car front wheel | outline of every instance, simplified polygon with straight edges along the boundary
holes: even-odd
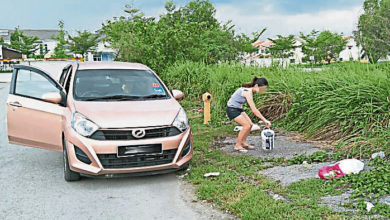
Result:
[[[63,138],[63,159],[64,173],[64,177],[67,182],[76,181],[80,180],[80,174],[71,170],[70,169],[69,165],[67,149],[65,140]]]

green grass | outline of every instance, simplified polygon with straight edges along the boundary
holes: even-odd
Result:
[[[383,150],[388,156],[390,152],[390,64],[335,63],[321,66],[322,71],[312,72],[304,72],[299,67],[291,66],[287,69],[277,68],[260,68],[233,63],[224,63],[217,65],[206,65],[202,63],[185,62],[176,64],[160,75],[170,88],[181,89],[187,98],[182,102],[190,116],[194,134],[194,156],[191,170],[186,178],[196,186],[199,198],[213,203],[222,210],[227,210],[244,219],[360,219],[359,215],[352,217],[344,213],[336,213],[325,207],[319,205],[320,198],[326,195],[337,195],[350,188],[355,190],[353,195],[358,201],[350,206],[360,210],[364,214],[364,199],[376,200],[378,195],[388,195],[389,163],[385,158],[382,165],[378,162],[371,162],[374,168],[369,172],[350,176],[327,182],[317,179],[302,180],[285,188],[258,174],[259,170],[266,168],[265,162],[285,166],[293,164],[300,164],[305,160],[311,162],[333,161],[352,157],[369,158],[371,153]],[[231,94],[244,83],[250,82],[253,76],[262,76],[267,78],[270,85],[266,95],[255,95],[255,101],[261,112],[275,124],[289,131],[297,131],[305,134],[307,138],[318,140],[332,140],[336,142],[329,151],[318,152],[310,156],[300,155],[286,161],[282,158],[274,159],[261,159],[246,155],[233,156],[219,150],[213,146],[213,140],[217,137],[231,136],[234,125],[226,125],[225,106]],[[212,119],[210,125],[203,125],[200,113],[190,110],[202,107],[201,96],[205,92],[209,92],[213,95],[212,110]],[[389,206],[376,204],[373,212],[389,218]],[[291,202],[276,201],[266,192],[271,191],[287,198]],[[206,172],[221,172],[219,177],[206,178],[202,177]]]
[[[303,132],[309,138],[317,140],[333,140],[338,142],[336,151],[346,152],[344,157],[358,156],[367,158],[371,153],[382,150],[389,154],[390,150],[390,63],[383,63],[376,65],[357,63],[336,63],[323,67],[321,72],[304,72],[300,68],[293,66],[285,69],[281,68],[261,68],[234,63],[224,63],[216,65],[206,65],[202,63],[185,62],[176,64],[168,68],[161,76],[168,83],[171,88],[181,89],[193,105],[200,104],[200,96],[205,92],[209,92],[213,95],[212,110],[212,124],[222,124],[227,119],[225,115],[225,106],[231,94],[244,83],[250,82],[253,76],[262,76],[268,79],[270,86],[266,95],[255,95],[255,101],[261,112],[278,125],[283,127],[287,130]]]

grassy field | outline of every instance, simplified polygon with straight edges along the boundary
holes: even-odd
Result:
[[[388,156],[390,135],[389,125],[390,113],[390,65],[373,65],[356,63],[325,66],[320,72],[305,72],[298,68],[291,67],[287,69],[247,67],[239,64],[223,64],[211,66],[188,62],[174,65],[161,75],[171,88],[181,89],[186,95],[186,99],[182,103],[189,115],[194,134],[194,157],[191,170],[185,178],[196,186],[199,199],[214,203],[219,209],[228,211],[244,219],[362,219],[361,214],[365,214],[365,200],[377,201],[380,196],[389,195],[390,164],[388,160],[374,160],[370,162],[371,171],[326,182],[318,179],[304,180],[293,184],[286,188],[258,174],[258,171],[265,168],[265,163],[283,166],[300,163],[304,160],[311,162],[338,160],[349,157],[368,158],[372,152],[383,150]],[[261,159],[245,155],[233,156],[214,147],[212,142],[215,138],[235,135],[232,124],[226,125],[227,120],[224,110],[228,98],[242,83],[249,82],[254,75],[267,77],[270,85],[267,95],[258,95],[255,101],[263,114],[273,120],[274,124],[288,130],[301,132],[309,139],[336,141],[328,149],[336,152],[330,157],[325,151],[310,156],[300,155],[290,160],[276,159]],[[320,198],[326,195],[338,195],[348,189],[354,189],[353,198],[357,198],[357,202],[348,205],[361,211],[354,216],[344,213],[336,213],[326,207],[319,205]],[[193,109],[201,108],[200,95],[206,91],[213,94],[212,121],[210,125],[203,125],[200,113]],[[389,205],[376,205],[372,212],[383,216],[390,217]],[[221,173],[220,177],[204,178],[203,174],[217,171]],[[278,193],[290,202],[272,199],[272,193]]]
[[[187,62],[174,65],[166,70],[161,76],[173,88],[181,89],[187,96],[193,106],[201,106],[200,97],[202,93],[209,92],[213,95],[212,112],[212,119],[214,124],[222,123],[227,119],[225,115],[225,106],[231,94],[244,83],[250,82],[254,75],[268,78],[270,86],[267,95],[256,95],[257,105],[265,116],[288,130],[303,132],[308,139],[336,141],[335,146],[350,156],[368,157],[371,153],[382,150],[390,154],[390,64],[375,65],[358,63],[347,63],[333,64],[328,67],[324,67],[318,72],[304,72],[299,68],[291,67],[286,69],[280,68],[260,68],[238,64],[231,64],[207,65],[200,63]]]

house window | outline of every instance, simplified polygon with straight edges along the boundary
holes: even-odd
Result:
[[[93,57],[93,61],[101,61],[102,60],[101,55],[97,54],[94,54]]]
[[[48,48],[47,44],[44,44],[45,52],[46,54],[48,52]]]

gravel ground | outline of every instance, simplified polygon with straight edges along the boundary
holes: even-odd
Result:
[[[379,203],[382,203],[390,206],[390,195],[387,195],[389,196],[384,197],[379,200]]]
[[[275,134],[275,140],[274,149],[271,151],[264,151],[261,147],[261,140],[260,133],[256,132],[256,135],[248,137],[247,142],[252,145],[257,149],[251,150],[247,154],[263,158],[277,158],[282,157],[286,159],[289,159],[293,157],[304,153],[310,155],[316,152],[321,150],[314,145],[309,143],[303,143],[297,142],[286,136]],[[232,153],[234,146],[236,142],[237,138],[228,137],[225,139],[215,143],[215,145],[224,151]],[[235,152],[234,152],[234,154],[240,154]]]
[[[350,212],[354,212],[358,210],[344,207],[345,202],[346,203],[350,203],[354,202],[351,198],[350,200],[350,196],[353,191],[351,190],[348,191],[340,195],[334,196],[326,196],[322,198],[322,202],[321,203],[328,206],[334,211],[345,212],[345,211]]]
[[[307,168],[302,165],[295,165],[284,167],[275,167],[259,171],[260,174],[268,177],[280,183],[281,185],[286,187],[290,185],[291,183],[299,181],[303,179],[315,178],[319,178],[317,174],[320,167],[328,165],[333,163],[328,162],[326,163],[310,164],[311,168]]]

